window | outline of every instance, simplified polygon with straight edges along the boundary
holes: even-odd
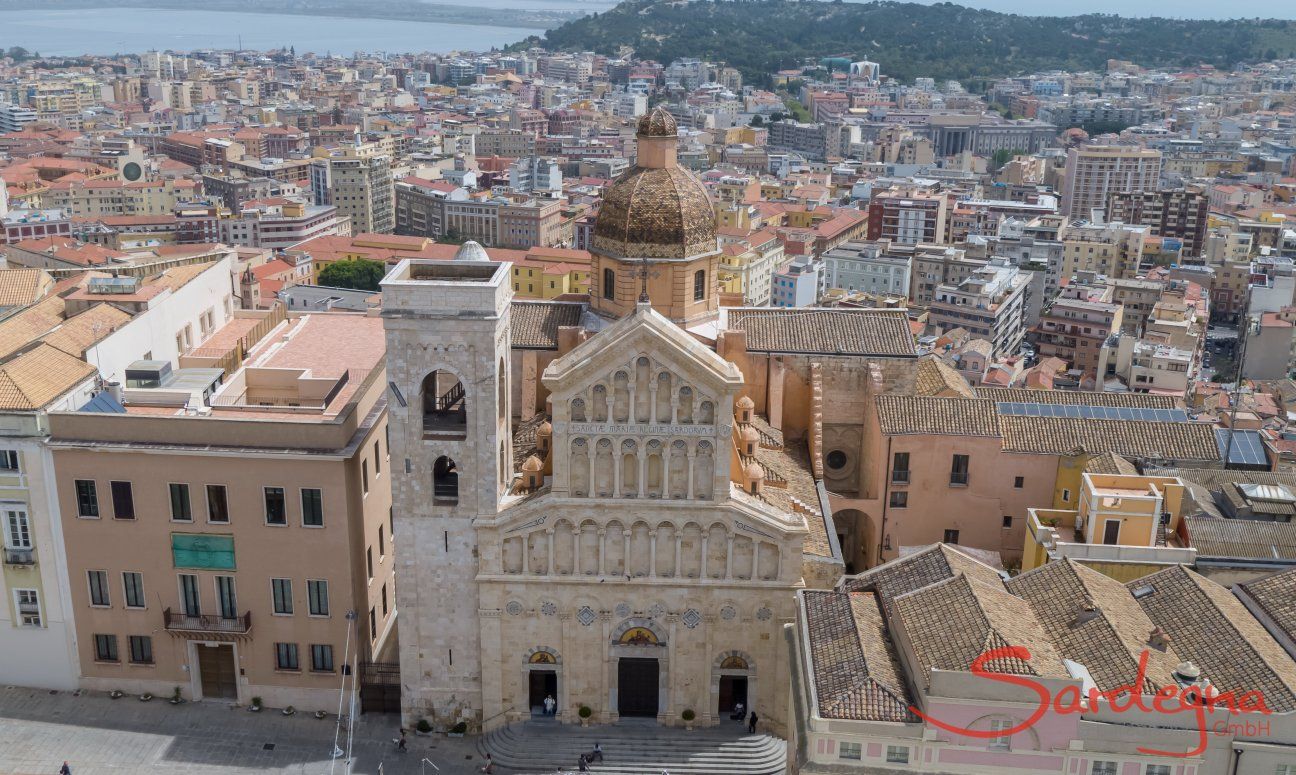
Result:
[[[368,547],[366,550],[366,557],[367,577],[369,581],[372,581],[374,577],[374,568],[372,547]]]
[[[950,479],[950,485],[964,486],[968,484],[969,455],[956,454],[952,456]]]
[[[896,763],[907,764],[909,761],[909,748],[906,746],[887,746],[886,755],[886,763]]]
[[[1148,764],[1144,771],[1144,775],[1171,775],[1172,770],[1170,765],[1160,765]],[[1282,768],[1280,765],[1279,771],[1281,774]],[[1296,770],[1294,770],[1294,775],[1296,775]]]
[[[1008,529],[1012,527],[1013,519],[1012,515],[1003,515],[1002,520],[1002,526],[1004,529]]]
[[[371,641],[376,639],[377,635],[377,624],[376,609],[372,607],[369,610],[369,620]]]
[[[218,609],[220,616],[225,619],[237,619],[237,602],[233,576],[217,576],[215,580],[217,593]]]
[[[693,285],[694,301],[702,301],[706,299],[706,270],[699,270],[694,273]]]
[[[1022,489],[1024,486],[1024,477],[1020,476],[1016,476],[1014,479],[1014,485],[1013,485],[1015,489]]]
[[[381,474],[381,458],[380,441],[375,440],[373,447],[374,471],[375,477],[379,477]]]
[[[367,460],[362,460],[362,494],[366,496],[369,492],[369,468]]]
[[[94,634],[94,638],[95,660],[103,662],[119,662],[116,636],[109,634]]]
[[[1296,775],[1296,764],[1281,764],[1277,766],[1276,775]]]
[[[1093,761],[1091,769],[1091,775],[1117,775],[1118,770],[1118,766],[1117,762],[1109,761]]]
[[[5,511],[4,544],[9,549],[30,549],[32,545],[29,519],[26,511],[21,509],[9,509]]]
[[[1062,500],[1065,502],[1070,502],[1071,496],[1069,489],[1063,489],[1062,494]]]
[[[859,743],[855,743],[843,741],[839,743],[839,759],[860,760],[862,757],[862,745]]]
[[[385,530],[384,526],[379,525],[378,532],[378,546],[380,559],[386,556]]]
[[[90,605],[100,607],[110,607],[110,595],[106,571],[100,570],[91,570],[87,572],[89,589]]]
[[[317,488],[303,488],[301,492],[302,514],[302,524],[306,526],[323,527],[322,502],[322,491]]]
[[[142,573],[136,572],[122,572],[125,607],[141,609],[146,607],[146,602],[142,577]]]
[[[309,612],[310,616],[329,616],[328,582],[324,580],[308,580],[308,590]]]
[[[296,671],[300,669],[298,655],[298,647],[296,643],[275,643],[275,664],[277,670]]]
[[[264,487],[265,517],[267,525],[286,525],[286,508],[284,487]]]
[[[128,637],[128,646],[130,662],[134,664],[153,664],[154,660],[153,657],[152,640],[150,636],[132,635]]]
[[[16,450],[0,450],[0,472],[15,473],[20,473],[20,467],[18,453]]]
[[[271,580],[272,590],[273,612],[280,615],[291,615],[293,611],[291,579],[275,578]]]
[[[433,468],[433,491],[434,501],[439,501],[445,503],[458,503],[458,487],[457,482],[458,474],[455,462],[447,456],[441,456],[435,462]]]
[[[891,508],[906,508],[908,491],[894,491],[890,493],[889,504]]]
[[[209,485],[206,488],[208,515],[208,521],[214,523],[230,523],[226,489],[224,485]]]
[[[1010,749],[1010,737],[1006,735],[1002,735],[990,739],[988,746],[990,750],[996,750],[1005,751]],[[1009,729],[1013,726],[1011,720],[1005,719],[991,719],[989,723],[991,732],[1003,732]]]
[[[959,536],[959,530],[945,530],[944,533],[943,542],[949,544],[958,544]]]
[[[78,509],[78,516],[84,518],[99,518],[96,482],[92,480],[75,480],[75,486]]]
[[[169,494],[171,513],[172,521],[191,522],[192,518],[189,485],[180,483],[170,483],[169,488]]]
[[[312,644],[310,648],[311,650],[311,670],[315,672],[334,672],[333,649],[331,645],[323,644]]]
[[[120,520],[135,520],[132,485],[127,481],[110,481],[110,490],[113,504],[114,518]]]
[[[384,583],[381,589],[381,595],[382,613],[385,618],[388,614],[388,597],[386,584]]]
[[[893,484],[908,484],[910,480],[909,453],[905,452],[898,452],[893,454],[893,460],[891,480]]]
[[[200,595],[197,575],[192,574],[179,574],[181,607],[186,616],[201,616],[201,609]]]
[[[42,624],[38,590],[33,589],[16,589],[14,593],[17,608],[20,618],[20,626],[41,628]]]
[[[602,294],[604,299],[610,300],[615,299],[615,271],[609,268],[604,268],[602,275]]]

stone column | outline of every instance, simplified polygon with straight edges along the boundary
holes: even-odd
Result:
[[[650,404],[649,411],[650,423],[657,423],[658,419],[656,415],[657,411],[658,380],[650,378],[649,386]]]
[[[647,455],[646,444],[641,444],[637,450],[637,459],[639,468],[638,483],[638,497],[642,499],[646,497],[647,461]]]
[[[600,576],[605,575],[606,547],[606,529],[600,527],[598,531],[599,542],[599,555],[598,572]]]
[[[682,531],[676,527],[675,532],[675,560],[673,572],[673,577],[677,578],[681,576],[682,540]]]
[[[695,464],[696,452],[690,448],[687,453],[688,486],[687,491],[687,499],[690,500],[694,499],[695,471]]]
[[[629,565],[631,540],[631,529],[623,529],[623,574],[627,576],[632,576]]]
[[[548,540],[547,575],[551,576],[554,574],[555,558],[555,529],[551,527],[546,530]]]
[[[724,578],[729,579],[733,577],[732,567],[733,563],[734,537],[732,534],[727,534],[727,552]]]
[[[524,534],[522,537],[523,546],[522,569],[522,574],[525,575],[529,574],[529,558],[531,546],[530,534]]]
[[[700,571],[699,578],[704,579],[708,578],[708,556],[709,534],[710,530],[708,528],[703,530],[702,535]],[[524,564],[524,573],[525,571],[525,562]]]
[[[597,485],[596,474],[597,446],[597,438],[590,438],[587,443],[587,447],[589,451],[589,476],[586,497],[594,497]]]
[[[652,578],[656,578],[656,546],[658,533],[656,529],[649,530],[650,550],[650,564],[648,577]]]

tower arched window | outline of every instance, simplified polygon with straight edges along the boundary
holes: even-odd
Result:
[[[694,273],[693,283],[694,297],[694,301],[701,301],[706,299],[706,270],[699,270]]]
[[[608,268],[604,268],[602,275],[602,292],[603,298],[610,300],[615,299],[615,287],[616,279],[615,270]]]
[[[435,462],[433,468],[433,491],[434,501],[446,503],[458,503],[458,473],[455,461],[447,456],[440,456]]]
[[[455,374],[444,370],[430,372],[423,380],[421,386],[422,394],[424,436],[465,436],[467,431],[466,404],[466,395],[463,385]]]

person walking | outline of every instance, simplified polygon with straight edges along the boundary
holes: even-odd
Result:
[[[591,752],[588,757],[591,762],[595,761],[597,759],[598,762],[602,763],[604,759],[603,751],[600,743],[596,741]]]
[[[489,775],[493,774],[493,764],[492,755],[488,752],[485,756],[485,764],[480,769],[480,771]]]
[[[749,734],[755,734],[758,721],[758,717],[755,711],[752,711],[748,721],[748,728]]]
[[[71,769],[67,761],[64,761],[59,771],[59,775],[71,775]]]
[[[404,752],[407,750],[408,741],[407,740],[407,732],[404,728],[400,728],[400,736],[397,742],[397,747],[399,751]]]
[[[551,695],[548,695],[543,699],[544,715],[549,716],[555,715],[556,701]]]

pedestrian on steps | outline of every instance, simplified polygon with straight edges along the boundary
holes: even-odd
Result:
[[[59,771],[59,775],[71,775],[71,769],[67,761],[64,761]]]
[[[493,761],[490,753],[486,753],[485,758],[485,764],[480,769],[480,771],[489,775],[493,774]]]
[[[749,734],[755,734],[758,721],[758,717],[755,711],[752,711],[748,721],[748,728]]]

